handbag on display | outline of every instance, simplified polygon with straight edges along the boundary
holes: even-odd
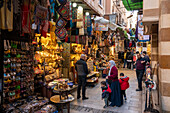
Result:
[[[58,10],[57,11],[64,19],[68,20],[69,18],[69,9],[65,6],[60,6]]]
[[[56,33],[56,35],[61,39],[59,40],[63,40],[68,36],[67,31],[64,27],[63,29],[62,29],[59,31],[54,32]]]
[[[61,4],[59,5],[65,5],[67,2],[67,0],[59,0],[57,1]]]
[[[38,5],[36,8],[36,17],[40,19],[44,19],[43,20],[47,19],[48,9],[45,7]]]
[[[67,21],[60,17],[57,21],[56,24],[56,28],[55,32],[57,32],[61,30],[63,28],[64,28],[67,23]]]

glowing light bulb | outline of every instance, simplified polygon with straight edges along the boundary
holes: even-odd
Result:
[[[73,5],[73,7],[77,7],[77,3],[74,2]]]
[[[85,15],[88,16],[90,15],[89,12],[86,12]]]
[[[79,10],[83,10],[83,7],[81,6],[78,7]]]

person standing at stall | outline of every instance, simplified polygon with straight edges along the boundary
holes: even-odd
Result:
[[[124,67],[122,68],[126,68],[127,60],[127,50],[125,50],[124,55]]]
[[[110,81],[111,83],[110,82],[110,86],[112,93],[111,91],[110,99],[109,99],[111,103],[110,106],[115,106],[120,107],[123,103],[123,97],[121,95],[121,90],[118,78],[118,68],[117,70],[116,65],[114,61],[112,60],[110,60],[109,63],[110,69],[107,77],[106,78],[107,80],[105,81]]]
[[[140,56],[142,55],[138,52],[135,54],[137,54],[137,58],[138,58],[136,62],[136,72],[138,83],[138,89],[135,90],[137,91],[142,91],[142,80],[145,70],[145,59]]]
[[[81,98],[80,94],[81,86],[82,88],[82,97],[83,95],[82,99],[85,100],[89,98],[85,96],[86,88],[86,78],[88,74],[88,69],[86,61],[85,63],[86,59],[86,56],[83,54],[81,54],[81,56],[80,61],[79,59],[76,63],[76,66],[75,67],[77,72],[78,78],[78,84],[77,95],[77,99],[80,99]]]

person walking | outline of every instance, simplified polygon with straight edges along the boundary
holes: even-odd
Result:
[[[111,103],[110,106],[115,106],[120,107],[123,103],[123,99],[121,95],[121,90],[118,78],[118,68],[117,70],[116,65],[114,61],[112,60],[110,60],[109,63],[110,69],[107,77],[106,78],[107,80],[105,81],[109,81],[110,79],[111,84],[110,82],[110,86],[112,93],[111,91],[110,99],[109,99]]]
[[[131,69],[131,65],[132,61],[131,54],[130,50],[128,50],[127,55],[127,68],[130,69]]]
[[[145,59],[141,57],[141,55],[138,51],[137,54],[137,58],[138,58],[136,62],[136,72],[138,83],[138,89],[135,90],[137,91],[142,91],[142,79],[144,74],[145,68]]]
[[[143,55],[146,62],[145,61],[146,65],[148,62],[150,65],[150,59],[146,52],[147,51],[143,51]]]
[[[88,74],[88,69],[86,61],[85,63],[86,59],[86,56],[83,54],[81,54],[81,56],[80,60],[79,60],[76,62],[76,66],[75,66],[78,76],[78,84],[77,95],[77,99],[80,99],[81,98],[80,94],[81,86],[82,88],[82,97],[83,95],[82,99],[85,100],[89,98],[85,96],[86,88],[86,78]]]

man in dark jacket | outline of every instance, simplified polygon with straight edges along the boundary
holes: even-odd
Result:
[[[88,73],[88,69],[87,65],[85,61],[86,60],[86,56],[83,54],[81,54],[81,56],[80,61],[79,59],[76,63],[76,66],[75,66],[78,76],[78,84],[77,95],[77,99],[80,99],[81,98],[80,94],[81,86],[82,88],[82,97],[83,95],[82,99],[84,100],[89,98],[85,96],[86,86],[86,78]]]
[[[141,55],[138,51],[137,54],[137,58],[138,58],[136,62],[136,72],[138,83],[138,89],[135,90],[137,91],[142,91],[142,79],[144,74],[145,68],[145,59],[141,57]]]
[[[148,62],[150,65],[150,59],[146,52],[147,51],[143,51],[143,55],[146,62],[145,61],[146,65]]]
[[[127,68],[130,69],[131,69],[132,62],[133,58],[133,54],[132,50],[131,50],[127,52]]]

